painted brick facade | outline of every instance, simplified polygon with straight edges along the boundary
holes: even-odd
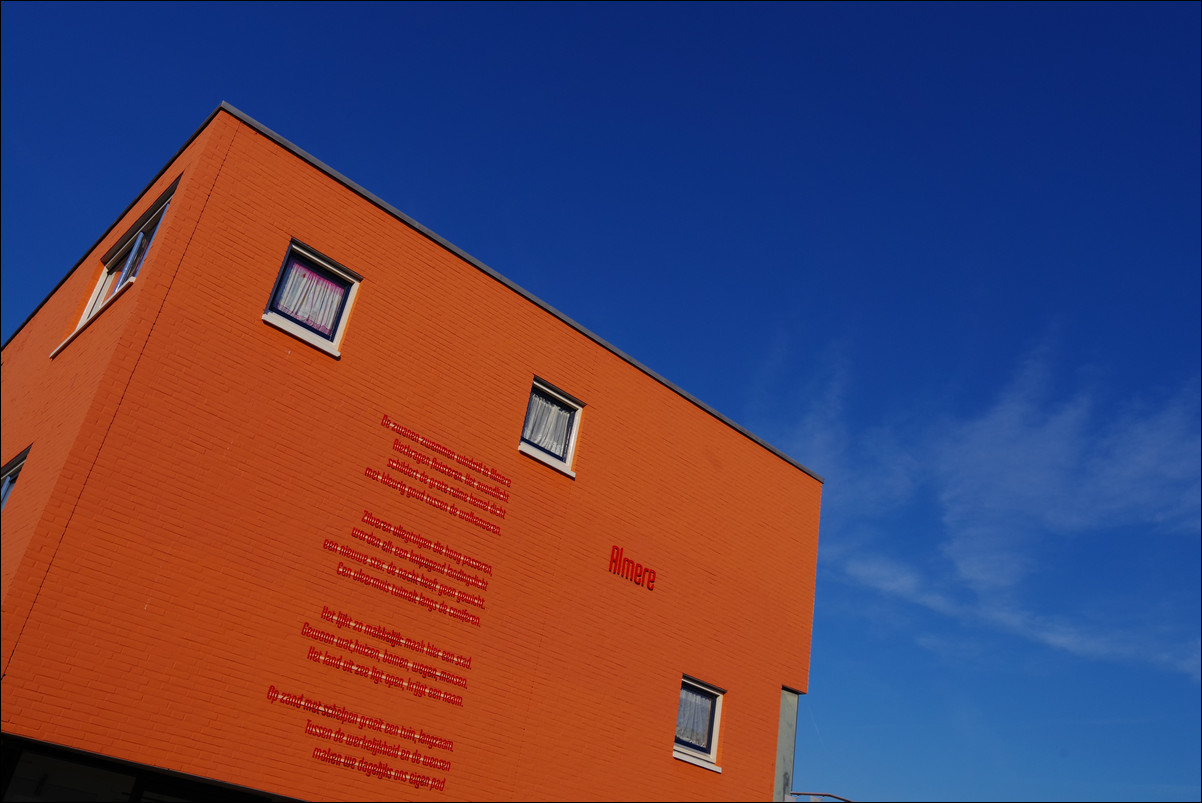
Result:
[[[3,348],[3,460],[32,447],[3,515],[3,728],[8,734],[283,796],[310,799],[771,799],[782,687],[806,691],[821,481],[231,109],[222,106]],[[264,308],[294,239],[363,276],[337,359],[262,321]],[[517,451],[532,382],[537,376],[584,402],[573,479]],[[177,178],[170,206],[134,285],[72,337],[107,251]],[[725,688],[716,773],[672,757],[681,675]],[[472,486],[431,465],[434,460],[480,482],[501,485],[433,448],[435,443],[507,477],[504,517],[458,500]],[[473,624],[339,573],[339,565],[480,617]],[[493,525],[493,532],[373,480],[368,470],[385,473]],[[415,543],[403,544],[377,518],[489,564],[491,575]],[[608,571],[613,546],[657,573],[652,591]],[[470,668],[411,649],[400,636],[470,658]],[[334,611],[392,632],[392,641],[336,624]],[[343,710],[409,729],[394,733],[329,716]],[[458,497],[388,465],[390,458],[461,492]],[[431,565],[443,563],[480,578],[488,587],[470,586]],[[454,590],[448,597],[410,580],[419,574]],[[324,749],[360,761],[357,768],[332,764]],[[432,758],[426,765],[393,754],[396,746]],[[348,744],[336,729],[385,742]],[[328,707],[318,711],[296,707],[297,694]],[[422,732],[453,742],[453,750],[417,738]],[[376,677],[340,668],[349,659]],[[394,542],[391,554],[370,537]]]

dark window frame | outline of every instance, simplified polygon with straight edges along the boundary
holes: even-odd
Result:
[[[309,249],[298,249],[295,244],[290,248],[278,275],[268,305],[268,310],[311,332],[315,335],[333,343],[339,332],[355,282],[345,275],[350,272],[331,270],[327,260],[313,258]],[[341,287],[342,293],[330,332],[326,333],[295,316],[281,306],[281,297],[286,287],[291,267],[296,264]]]
[[[101,260],[104,267],[90,297],[79,327],[98,315],[136,279],[147,259],[154,241],[169,208],[179,182],[177,178],[135,222]]]
[[[518,450],[570,477],[575,478],[573,466],[577,449],[584,403],[538,377],[534,377],[529,391]],[[562,452],[558,452],[527,435],[531,425],[531,417],[535,409],[536,399],[568,413],[566,433]]]

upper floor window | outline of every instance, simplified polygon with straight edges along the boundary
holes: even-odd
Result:
[[[560,471],[574,477],[571,467],[579,428],[580,415],[583,404],[546,383],[536,378],[531,389],[519,450],[550,465]]]
[[[338,348],[344,333],[349,312],[361,277],[306,247],[294,242],[285,260],[263,317],[265,321],[335,356],[340,356]]]
[[[160,223],[170,203],[169,194],[155,204],[119,242],[104,260],[104,270],[85,311],[81,325],[100,311],[136,278],[149,250]]]

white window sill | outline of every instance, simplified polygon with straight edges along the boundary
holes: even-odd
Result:
[[[340,352],[334,343],[297,324],[289,319],[273,311],[269,310],[263,314],[262,318],[264,322],[330,355],[336,359],[340,359]]]
[[[53,359],[77,338],[87,327],[120,298],[135,284],[136,277],[127,280],[119,289],[98,308],[80,322],[74,331],[50,353],[49,358]]]
[[[720,774],[723,770],[711,761],[691,752],[682,749],[678,747],[674,747],[673,752],[673,757],[677,759]]]
[[[533,446],[522,440],[519,444],[519,451],[524,454],[547,465],[571,478],[575,479],[576,473],[570,469],[567,464],[544,451]]]

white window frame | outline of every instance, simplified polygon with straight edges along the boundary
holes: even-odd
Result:
[[[519,442],[519,452],[539,461],[572,478],[577,477],[572,467],[574,459],[584,404],[578,400],[535,376],[532,384],[522,428],[523,435]],[[526,439],[524,435],[530,414],[530,400],[536,393],[540,393],[570,411],[572,416],[564,456],[560,457]]]
[[[283,331],[336,358],[341,358],[340,346],[343,339],[362,277],[301,243],[293,241],[290,246],[273,285],[262,320],[272,326]],[[303,325],[285,313],[274,309],[281,286],[285,279],[290,264],[296,258],[321,272],[327,273],[337,280],[347,284],[346,294],[341,306],[338,320],[330,336],[325,336]]]
[[[683,675],[680,686],[681,690],[688,688],[714,697],[709,751],[705,751],[674,740],[673,749],[674,758],[721,774],[722,770],[717,763],[718,748],[723,702],[725,690],[687,675]],[[680,708],[678,703],[678,718]]]
[[[170,191],[147,211],[131,229],[103,259],[104,268],[76,328],[80,329],[107,308],[133,285],[146,260],[158,229],[170,204],[172,195]]]

